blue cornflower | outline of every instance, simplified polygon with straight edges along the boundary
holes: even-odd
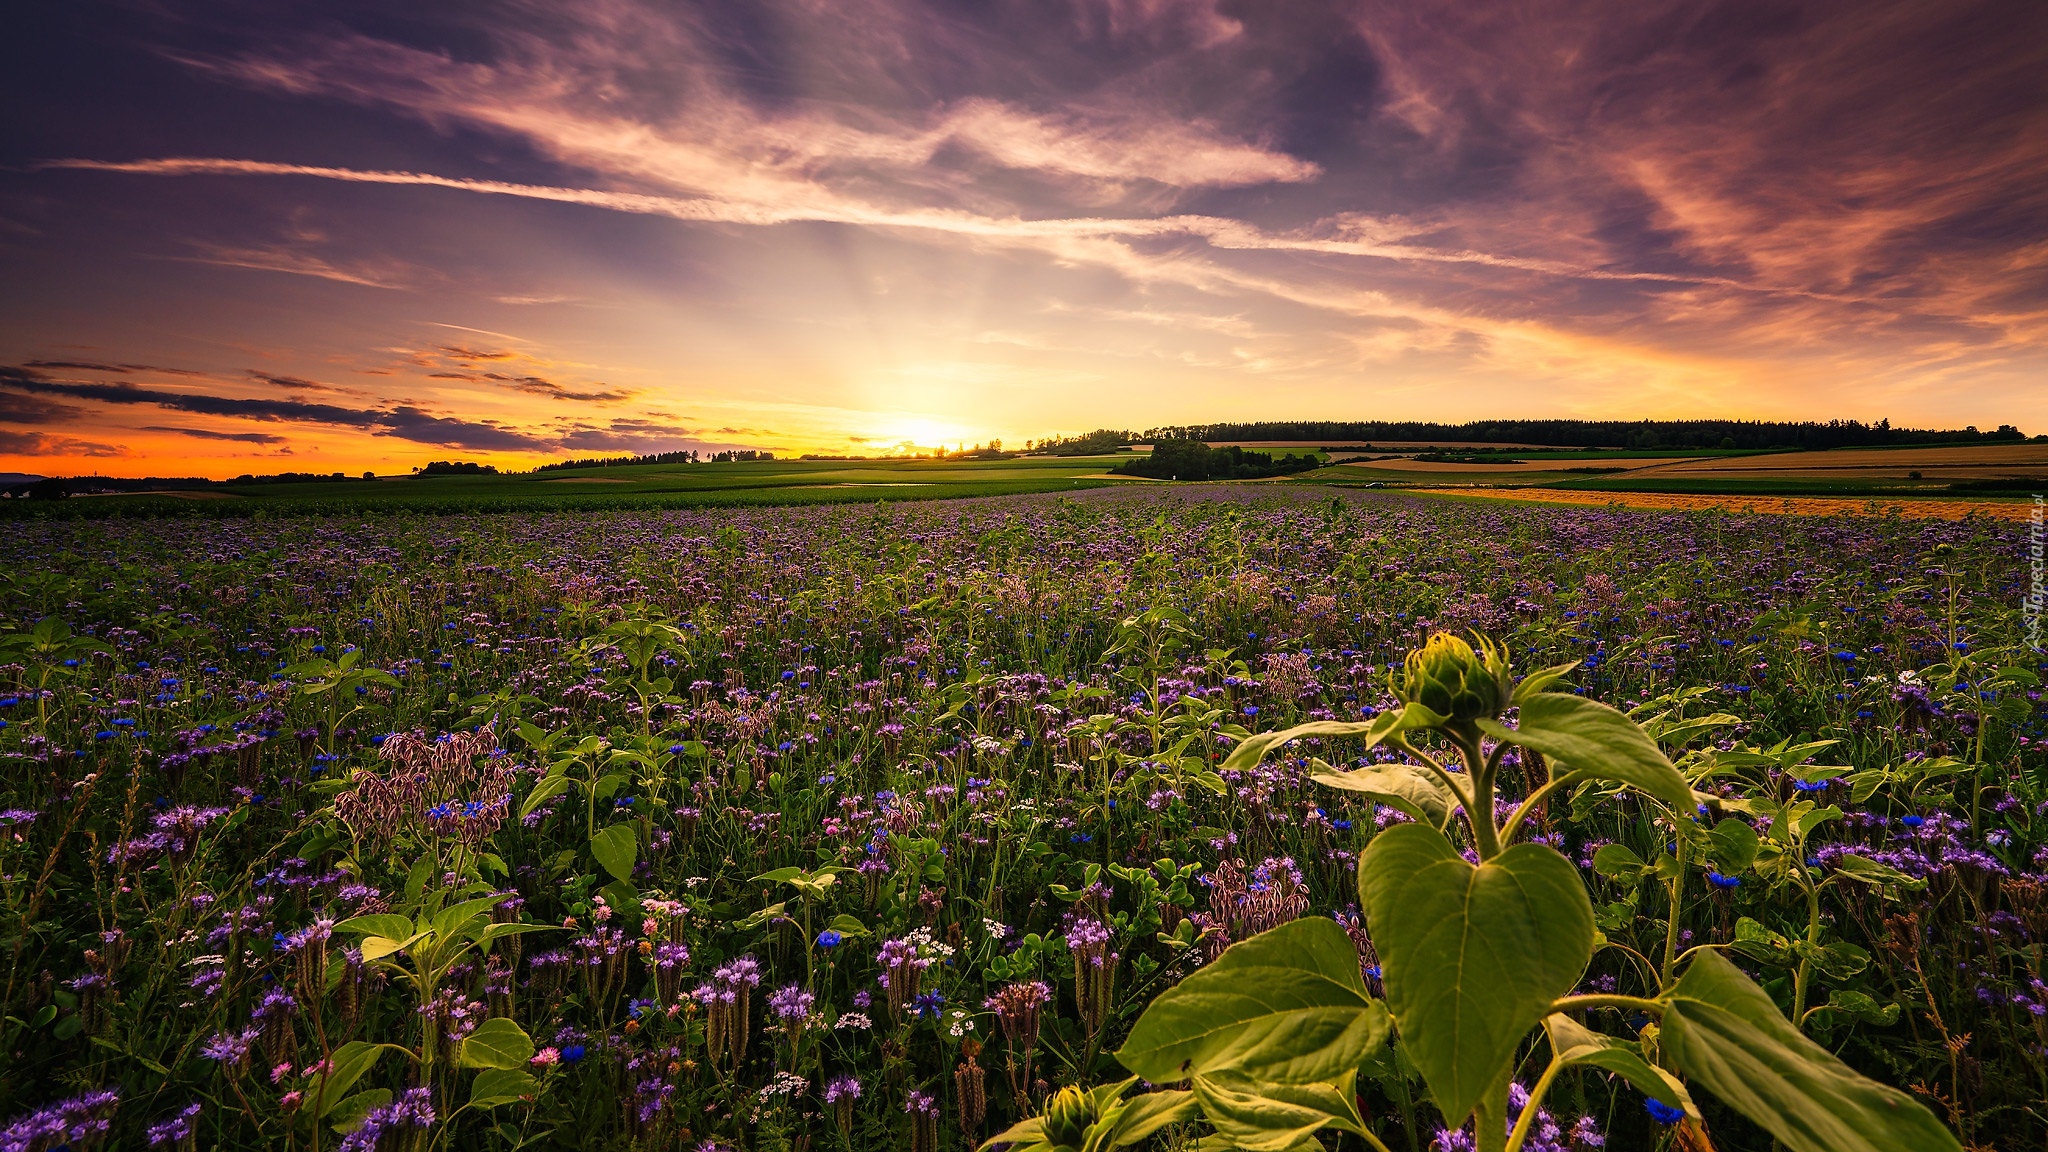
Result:
[[[1740,878],[1729,876],[1716,872],[1710,871],[1707,875],[1710,884],[1717,888],[1726,889],[1732,889],[1738,887],[1741,882]]]
[[[560,1059],[563,1064],[574,1064],[580,1062],[586,1054],[586,1046],[579,1044],[572,1044],[564,1047],[560,1050]]]
[[[1815,792],[1823,790],[1829,786],[1831,780],[1808,781],[1802,780],[1794,780],[1793,785],[1796,790],[1803,792]]]
[[[837,947],[842,943],[844,938],[841,933],[827,928],[816,937],[816,945],[821,948],[829,949]]]
[[[1917,829],[1925,824],[1925,819],[1917,815],[1909,815],[1901,818],[1901,822],[1905,827]]]
[[[1645,1111],[1659,1123],[1665,1125],[1676,1124],[1686,1117],[1683,1109],[1665,1104],[1653,1098],[1645,1097],[1644,1103]]]

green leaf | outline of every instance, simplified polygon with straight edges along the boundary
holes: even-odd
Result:
[[[1166,1126],[1193,1120],[1199,1111],[1197,1100],[1190,1091],[1163,1090],[1136,1096],[1118,1105],[1114,1118],[1104,1117],[1110,1123],[1097,1125],[1103,1130],[1098,1147],[1111,1148],[1139,1143]]]
[[[458,935],[469,921],[488,915],[491,909],[506,899],[501,893],[461,902],[443,909],[433,917],[431,928],[439,936],[445,938]]]
[[[1691,812],[1695,803],[1690,785],[1643,730],[1618,710],[1584,697],[1563,693],[1537,693],[1521,700],[1517,728],[1511,730],[1491,720],[1480,720],[1479,727],[1493,737],[1534,749],[1571,770],[1588,772],[1602,778],[1619,781],[1673,805],[1681,812]]]
[[[1517,844],[1475,868],[1437,829],[1406,823],[1379,833],[1370,843],[1358,869],[1361,899],[1382,965],[1387,1002],[1398,1025],[1404,1049],[1423,1076],[1445,1117],[1455,1123],[1472,1111],[1484,1092],[1506,1075],[1522,1037],[1549,1014],[1550,1002],[1573,989],[1592,955],[1595,931],[1590,900],[1573,864],[1545,845]]]
[[[1645,1060],[1635,1045],[1591,1031],[1567,1015],[1553,1014],[1545,1019],[1544,1024],[1549,1036],[1554,1060],[1564,1065],[1596,1067],[1621,1076],[1646,1095],[1668,1106],[1682,1108],[1691,1118],[1700,1118],[1696,1106],[1683,1084],[1670,1074]]]
[[[406,917],[389,913],[359,916],[343,921],[335,926],[335,931],[346,933],[377,936],[402,940],[412,935],[415,929],[413,922]]]
[[[1606,844],[1596,851],[1593,858],[1593,866],[1596,873],[1612,878],[1633,882],[1639,879],[1650,867],[1634,852],[1621,844]]]
[[[1173,1083],[1193,1074],[1235,1073],[1266,1082],[1307,1083],[1328,1080],[1358,1065],[1368,1051],[1385,1040],[1389,1024],[1385,1007],[1367,996],[1352,939],[1332,919],[1309,916],[1230,946],[1219,959],[1153,999],[1116,1057],[1128,1070],[1153,1083]]]
[[[630,824],[615,824],[596,834],[590,840],[591,851],[600,865],[615,879],[622,882],[630,881],[639,846],[635,831]]]
[[[315,1079],[306,1094],[306,1099],[321,1102],[324,1117],[333,1114],[343,1102],[356,1082],[371,1069],[391,1046],[360,1041],[352,1041],[335,1050],[329,1059],[327,1071]]]
[[[412,933],[401,939],[395,939],[379,936],[370,936],[363,939],[360,946],[362,960],[367,963],[399,952],[427,935],[427,933]]]
[[[1731,875],[1744,871],[1755,861],[1760,839],[1752,826],[1740,819],[1727,819],[1715,824],[1708,833],[1708,853],[1724,873]]]
[[[1835,858],[1832,864],[1834,871],[1845,878],[1875,885],[1896,885],[1907,889],[1916,890],[1925,886],[1925,880],[1915,878],[1890,866],[1865,857],[1849,853],[1845,853]]]
[[[485,1021],[462,1041],[460,1059],[464,1067],[515,1070],[525,1068],[535,1051],[532,1040],[516,1023],[505,1017],[494,1017]]]
[[[1193,1076],[1192,1088],[1206,1121],[1237,1148],[1250,1152],[1287,1152],[1304,1146],[1312,1134],[1326,1127],[1357,1133],[1365,1130],[1354,1100],[1355,1068],[1330,1082],[1289,1085],[1259,1083],[1236,1075]]]
[[[1882,1003],[1864,992],[1851,989],[1838,989],[1830,992],[1825,1008],[1843,1013],[1855,1020],[1889,1026],[1897,1022],[1900,1012],[1899,1003]]]
[[[1791,941],[1752,918],[1746,916],[1738,919],[1731,947],[1738,952],[1755,960],[1780,966],[1790,966],[1795,963]]]
[[[538,1095],[541,1085],[531,1074],[521,1069],[493,1067],[479,1072],[472,1083],[468,1107],[487,1109],[518,1101],[523,1098]]]
[[[487,944],[497,939],[515,935],[541,931],[555,931],[564,930],[557,926],[526,923],[496,923],[488,926],[476,936],[476,942],[480,945]]]
[[[388,1104],[392,1095],[390,1089],[374,1088],[353,1094],[328,1109],[327,1119],[334,1131],[344,1134],[351,1133],[360,1127],[370,1110]]]
[[[1798,940],[1792,945],[1796,954],[1811,961],[1813,966],[1832,979],[1845,980],[1864,970],[1869,965],[1869,953],[1853,943],[1838,941],[1816,946],[1804,940]]]
[[[1660,1041],[1662,1050],[1683,1072],[1797,1152],[1958,1152],[1960,1144],[1929,1110],[1904,1093],[1861,1076],[1788,1022],[1765,992],[1718,952],[1703,950],[1668,995]]]
[[[837,915],[825,927],[840,934],[844,937],[860,936],[869,934],[869,930],[859,919],[849,914],[842,913]]]
[[[1337,771],[1319,759],[1311,763],[1322,770],[1311,775],[1314,781],[1334,788],[1361,793],[1378,802],[1394,808],[1413,818],[1441,828],[1458,800],[1436,777],[1423,768],[1404,764],[1384,764],[1348,771]]]
[[[404,891],[405,893],[404,906],[410,907],[419,900],[434,872],[436,861],[434,854],[422,854],[409,871]]]
[[[1010,1152],[1038,1152],[1042,1149],[1050,1150],[1052,1146],[1043,1136],[1042,1117],[1031,1117],[1020,1121],[985,1141],[978,1147],[977,1152],[981,1152],[999,1145],[1011,1145]]]
[[[1581,662],[1573,661],[1533,672],[1522,678],[1517,684],[1511,697],[1512,701],[1518,704],[1529,698],[1545,693],[1555,684],[1578,667]]]
[[[519,815],[522,821],[546,801],[568,790],[574,784],[574,780],[566,775],[550,775],[538,782],[529,792],[521,807]]]
[[[1383,712],[1368,722],[1315,721],[1280,730],[1245,737],[1234,747],[1222,766],[1225,770],[1246,770],[1256,767],[1268,752],[1297,739],[1315,737],[1364,737],[1366,747],[1370,748],[1407,729],[1429,727],[1442,723],[1445,718],[1420,705],[1409,705],[1404,708]]]

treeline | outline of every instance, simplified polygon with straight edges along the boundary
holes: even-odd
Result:
[[[1158,427],[1144,432],[1143,439],[1188,439],[1212,442],[1247,441],[1313,442],[1323,444],[1398,442],[1476,442],[1610,448],[1763,449],[1790,448],[1814,450],[1944,443],[2019,442],[2026,437],[2013,425],[2001,425],[1996,431],[1893,428],[1888,419],[1872,424],[1851,420],[1792,422],[1713,420],[1594,421],[1557,419],[1553,420],[1493,420],[1454,424],[1413,421],[1270,421]]]
[[[776,459],[773,452],[741,449],[721,451],[705,456],[697,450],[683,450],[652,454],[580,459],[538,465],[533,471],[540,472],[555,470],[659,464],[682,464],[769,461]]]
[[[499,471],[495,466],[463,461],[435,461],[414,469],[414,476],[425,478],[455,476],[497,475]]]
[[[1058,456],[1080,456],[1113,453],[1139,441],[1139,437],[1127,430],[1100,429],[1072,437],[1056,437],[1034,442],[1027,441],[1026,452]]]
[[[1258,479],[1307,471],[1321,466],[1321,458],[1313,453],[1299,456],[1291,454],[1276,459],[1273,455],[1233,446],[1212,448],[1197,439],[1160,439],[1155,441],[1150,454],[1135,458],[1110,470],[1114,474],[1183,481]]]

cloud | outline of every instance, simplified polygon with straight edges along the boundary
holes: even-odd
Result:
[[[79,407],[39,397],[9,393],[0,393],[0,425],[37,425],[67,422],[83,415],[85,411]]]
[[[2048,11],[1987,0],[1786,7],[1750,0],[1414,5],[1378,0],[1223,5],[1217,0],[1088,0],[936,6],[892,0],[715,2],[600,0],[423,32],[254,30],[234,53],[182,52],[191,67],[295,103],[306,116],[396,114],[408,151],[304,153],[239,142],[218,156],[51,160],[48,168],[433,189],[683,221],[688,278],[650,284],[668,249],[642,242],[627,254],[568,229],[550,212],[532,260],[454,302],[551,303],[549,275],[614,304],[669,292],[682,307],[732,308],[749,337],[795,323],[878,336],[870,347],[816,345],[842,378],[895,380],[919,363],[949,367],[921,385],[939,403],[983,354],[1053,380],[1131,372],[1134,356],[1223,380],[1260,375],[1260,399],[1348,410],[1397,398],[1413,413],[1443,397],[1528,411],[1850,411],[1873,418],[1898,397],[1934,414],[2042,402],[2024,384],[2048,357],[2048,171]],[[445,324],[454,343],[401,354],[429,376],[573,404],[627,404],[626,365],[563,363],[543,343]],[[284,244],[219,250],[244,265],[391,286],[422,283],[423,271],[362,255],[309,223]],[[820,284],[788,276],[842,261],[859,299],[837,315]],[[740,382],[758,366],[707,341],[688,368]],[[1225,391],[1157,385],[1133,405],[1240,404]],[[477,434],[634,436],[614,426],[509,430],[485,422]],[[455,196],[404,196],[404,213],[463,215]],[[370,193],[347,199],[370,213],[402,202]],[[876,259],[889,260],[892,300],[877,286]]]
[[[201,439],[266,445],[287,443],[287,438],[279,435],[252,432],[230,433],[207,429],[169,426],[144,426],[139,430],[175,434]]]
[[[387,436],[442,446],[505,451],[549,451],[549,442],[501,426],[433,415],[416,406],[403,404],[387,409],[353,409],[334,405],[285,400],[240,398],[139,388],[123,383],[89,383],[50,381],[31,370],[0,367],[0,387],[42,396],[53,395],[117,405],[149,405],[167,410],[262,421],[305,423],[362,430],[378,436]]]
[[[1084,258],[1088,240],[1196,238],[1222,250],[1298,252],[1367,257],[1393,261],[1485,265],[1570,278],[1675,284],[1707,283],[1749,291],[1753,286],[1716,275],[1578,267],[1556,261],[1432,247],[1391,239],[1388,228],[1373,228],[1355,216],[1340,222],[1347,236],[1278,235],[1234,219],[1190,214],[1150,218],[1049,218],[991,217],[947,209],[888,211],[843,204],[811,207],[776,207],[705,198],[689,198],[442,177],[423,173],[367,171],[216,158],[166,158],[121,162],[69,159],[40,162],[40,167],[87,169],[157,175],[227,174],[304,176],[358,183],[419,185],[567,203],[701,223],[769,225],[822,222],[944,233],[977,240],[1039,248],[1069,258]],[[1098,252],[1092,262],[1119,264]],[[1118,251],[1130,259],[1142,259],[1127,247]]]
[[[296,391],[341,392],[342,388],[295,376],[272,374],[250,369],[248,375],[255,379],[278,387]]]
[[[397,289],[407,286],[393,274],[395,269],[371,267],[365,264],[339,264],[313,254],[280,246],[250,246],[200,245],[196,254],[175,259],[224,267],[283,273],[383,289]]]
[[[0,455],[31,456],[59,456],[105,458],[127,456],[127,450],[118,446],[71,437],[34,432],[18,432],[0,428]]]
[[[24,362],[26,367],[63,369],[111,374],[127,374],[133,372],[140,372],[198,377],[205,374],[196,371],[141,364],[111,364],[92,362],[36,359]]]

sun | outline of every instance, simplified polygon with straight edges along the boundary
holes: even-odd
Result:
[[[869,447],[886,451],[928,450],[942,445],[954,447],[973,441],[975,433],[963,425],[924,416],[892,416],[879,424],[876,430],[860,437]]]

